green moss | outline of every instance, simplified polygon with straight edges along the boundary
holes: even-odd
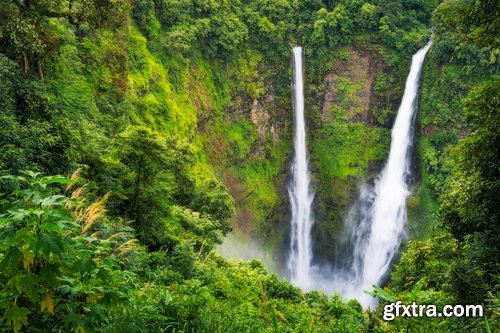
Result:
[[[315,137],[312,141],[311,145],[314,152],[314,158],[313,162],[316,170],[321,170],[321,174],[325,177],[345,178],[349,176],[360,177],[366,175],[368,169],[369,163],[374,160],[380,160],[385,158],[389,141],[389,131],[386,129],[368,126],[362,123],[345,123],[334,121],[333,123],[325,126],[320,130],[315,133]]]

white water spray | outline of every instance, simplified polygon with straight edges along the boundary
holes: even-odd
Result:
[[[312,254],[311,243],[311,229],[313,222],[311,214],[311,205],[313,200],[313,196],[310,190],[310,177],[308,166],[304,112],[303,75],[303,48],[298,46],[293,48],[293,67],[294,71],[293,88],[293,104],[295,116],[295,140],[294,144],[295,154],[291,168],[293,178],[289,188],[289,194],[292,212],[290,253],[288,263],[288,268],[292,283],[302,288],[307,290],[311,288],[310,273]]]
[[[413,135],[413,124],[417,105],[419,82],[421,70],[425,56],[431,44],[430,42],[413,56],[410,70],[406,83],[404,94],[391,134],[392,138],[389,157],[384,168],[371,188],[365,187],[361,190],[358,202],[353,206],[347,220],[350,228],[349,233],[349,238],[353,247],[351,265],[348,270],[340,273],[337,279],[339,290],[344,296],[357,298],[365,307],[374,306],[378,303],[375,298],[366,295],[363,291],[372,289],[372,285],[382,283],[405,235],[405,228],[407,208],[406,201],[410,193],[408,186],[411,162],[411,151]]]

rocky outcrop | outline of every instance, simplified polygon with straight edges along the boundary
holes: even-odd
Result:
[[[279,132],[280,124],[277,124],[276,117],[272,117],[272,110],[277,110],[278,108],[274,86],[271,86],[264,95],[260,99],[255,98],[252,103],[250,113],[250,118],[257,130],[261,142],[265,142],[269,136],[273,143],[277,143],[280,137]]]
[[[322,120],[327,122],[333,120],[334,114],[332,107],[336,106],[348,111],[347,112],[348,121],[371,123],[371,104],[373,92],[373,85],[375,76],[373,56],[369,53],[363,54],[355,49],[351,49],[349,59],[339,59],[335,61],[334,69],[325,75],[321,109],[321,116]]]

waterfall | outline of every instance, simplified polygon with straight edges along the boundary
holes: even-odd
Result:
[[[347,219],[347,243],[350,248],[347,260],[338,261],[334,270],[336,289],[345,297],[356,298],[366,307],[373,306],[377,304],[375,299],[365,294],[363,290],[371,290],[373,284],[380,284],[386,276],[403,239],[404,239],[407,208],[406,201],[410,193],[408,186],[410,170],[413,136],[413,125],[417,106],[419,82],[421,70],[425,56],[431,44],[430,41],[426,46],[414,54],[404,93],[391,134],[391,144],[389,156],[385,166],[373,184],[362,186],[358,200],[351,209]]]
[[[383,169],[373,183],[363,185],[357,201],[352,206],[346,219],[346,230],[341,236],[335,261],[332,267],[322,266],[312,266],[311,227],[314,222],[311,211],[313,196],[310,187],[310,176],[308,168],[304,114],[302,47],[293,47],[293,64],[294,72],[293,87],[295,122],[295,155],[291,166],[292,178],[289,190],[292,214],[290,252],[288,263],[288,269],[292,283],[306,290],[322,290],[328,293],[338,292],[346,298],[357,298],[365,308],[377,305],[377,300],[363,292],[372,289],[373,284],[382,284],[405,236],[405,229],[407,209],[406,201],[410,193],[408,186],[410,172],[413,138],[413,126],[417,104],[420,75],[425,55],[431,45],[430,41],[426,46],[413,55],[410,71],[406,81],[404,93],[391,134],[391,145],[388,159]]]
[[[303,72],[303,48],[298,46],[293,48],[293,107],[295,118],[295,134],[294,145],[295,155],[291,166],[292,180],[288,190],[291,206],[292,214],[290,252],[288,262],[288,269],[292,283],[306,290],[311,288],[310,272],[312,255],[311,242],[311,229],[313,222],[311,214],[311,205],[313,200],[313,196],[310,189],[310,175],[308,167],[304,113]]]

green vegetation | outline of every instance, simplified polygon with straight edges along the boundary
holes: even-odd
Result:
[[[138,245],[137,240],[131,237],[131,229],[123,221],[110,218],[105,212],[106,196],[91,204],[85,198],[85,185],[78,187],[79,180],[55,176],[43,177],[36,173],[26,172],[21,176],[2,176],[2,185],[12,188],[13,192],[1,197],[0,260],[2,326],[15,331],[55,331],[60,330],[80,332],[99,330],[118,332],[169,331],[181,332],[268,331],[276,332],[290,329],[307,332],[322,332],[329,330],[359,331],[367,327],[368,319],[357,302],[345,303],[337,297],[330,297],[314,292],[306,295],[288,283],[268,274],[260,262],[232,263],[214,254],[213,246],[222,240],[223,227],[215,225],[202,213],[178,207],[173,209],[174,217],[163,228],[166,243],[174,243],[171,249],[151,252]],[[205,199],[200,211],[225,212],[216,206],[206,206],[207,202],[217,202]]]
[[[22,1],[0,0],[0,277],[0,331],[217,332],[333,332],[456,331],[461,329],[494,331],[498,325],[498,124],[499,17],[494,0],[446,1],[439,5],[438,0],[305,0],[221,0],[124,0]],[[387,155],[391,127],[401,96],[411,54],[428,41],[432,26],[434,44],[425,63],[420,108],[415,193],[409,201],[411,235],[426,239],[409,242],[388,285],[391,295],[404,301],[485,304],[488,320],[421,319],[381,321],[381,310],[363,311],[358,303],[315,292],[305,293],[270,274],[256,261],[237,263],[218,256],[214,249],[235,226],[251,237],[259,237],[280,263],[288,228],[287,176],[292,144],[289,61],[291,44],[303,44],[306,50],[306,97],[309,146],[315,191],[316,224],[313,232],[320,261],[334,255],[333,242],[360,184],[376,175]],[[74,178],[44,175],[67,175],[79,169]]]
[[[433,19],[435,30],[435,46],[432,50],[424,75],[420,121],[422,139],[420,143],[421,160],[423,171],[421,198],[428,198],[421,205],[429,205],[429,198],[436,202],[432,206],[438,223],[425,241],[411,241],[391,277],[389,286],[398,293],[397,299],[415,299],[429,293],[427,300],[432,303],[441,302],[451,304],[484,304],[486,318],[473,318],[463,321],[452,319],[439,321],[440,330],[453,332],[460,330],[493,332],[500,327],[498,312],[499,246],[498,214],[499,148],[498,135],[499,109],[499,64],[495,57],[498,52],[498,40],[491,35],[498,32],[500,17],[491,15],[496,5],[489,1],[459,2],[456,7],[450,2],[445,2],[436,9]],[[394,327],[423,330],[425,324],[399,320]]]

